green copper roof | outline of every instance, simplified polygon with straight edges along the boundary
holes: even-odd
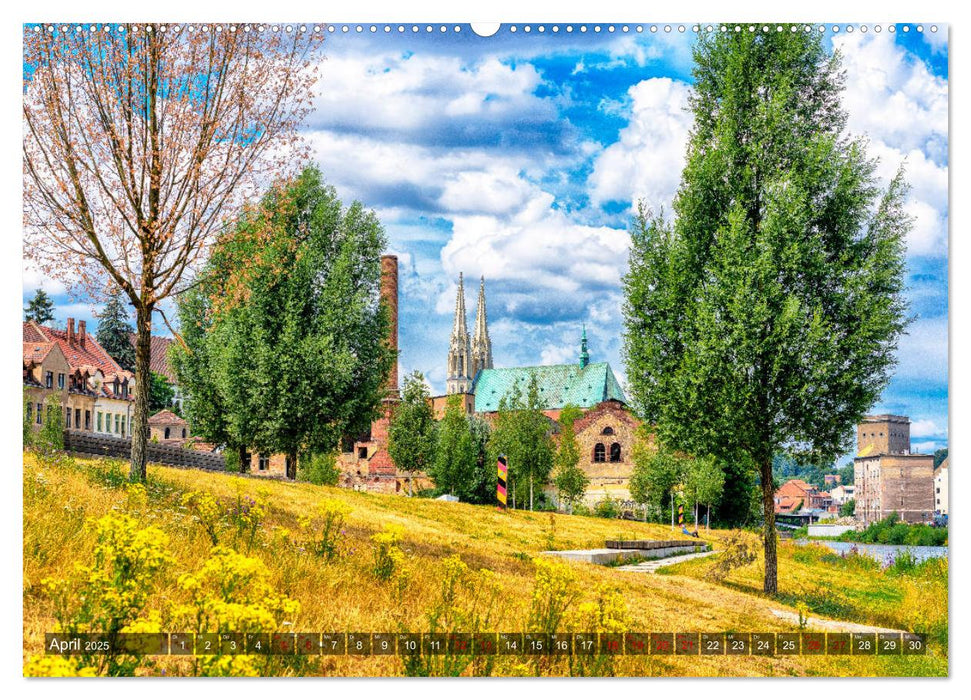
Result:
[[[568,404],[572,404],[582,408],[592,407],[606,400],[613,399],[626,403],[626,398],[608,362],[590,363],[582,368],[578,364],[489,369],[483,369],[478,373],[472,390],[475,395],[475,412],[497,412],[500,400],[517,385],[525,396],[531,376],[535,376],[540,390],[540,397],[544,409],[558,409]]]

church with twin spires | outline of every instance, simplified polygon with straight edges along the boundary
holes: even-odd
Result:
[[[586,332],[582,331],[578,361],[570,364],[501,368],[494,368],[491,339],[489,335],[484,276],[480,281],[474,330],[470,337],[468,333],[464,280],[460,272],[455,307],[455,311],[447,358],[446,395],[432,399],[437,417],[443,414],[447,396],[461,395],[463,409],[468,413],[489,414],[497,412],[500,399],[518,388],[524,395],[531,380],[535,377],[545,413],[554,420],[558,419],[559,412],[567,403],[588,410],[606,402],[622,406],[627,405],[624,393],[608,362],[590,362]]]

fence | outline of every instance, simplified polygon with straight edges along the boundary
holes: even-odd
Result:
[[[172,445],[165,445],[149,442],[147,446],[148,461],[169,466],[195,468],[217,471],[225,471],[225,460],[223,455],[195,450]],[[64,430],[64,446],[67,451],[83,455],[102,457],[114,457],[127,459],[131,452],[131,439],[89,433],[81,431]]]

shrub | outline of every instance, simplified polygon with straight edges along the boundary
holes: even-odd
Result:
[[[34,655],[24,664],[23,673],[24,677],[93,677],[97,675],[97,669],[90,666],[86,666],[76,658],[67,658],[62,656],[50,655]]]
[[[757,549],[752,540],[751,536],[739,530],[734,530],[724,538],[722,543],[724,548],[712,566],[706,573],[706,578],[716,581],[721,581],[728,577],[733,571],[755,562],[758,556]]]
[[[319,557],[330,560],[342,554],[345,548],[346,534],[344,527],[349,508],[341,502],[332,500],[325,500],[317,505],[312,515],[302,517],[299,524],[307,537],[305,541],[305,549]]]
[[[336,456],[333,452],[322,454],[312,454],[302,455],[299,464],[298,479],[318,485],[337,485],[341,473],[337,467]]]
[[[159,632],[160,627],[157,615],[144,615],[144,607],[164,566],[172,561],[167,551],[168,536],[153,526],[139,530],[136,519],[126,514],[111,513],[96,521],[96,541],[93,565],[76,565],[74,576],[65,579],[47,578],[40,582],[53,601],[58,632],[73,634],[94,632],[104,634],[113,640],[121,632]],[[77,656],[79,667],[92,667],[110,676],[131,675],[143,662],[139,656],[110,653],[106,655],[83,655]]]
[[[404,555],[399,546],[402,540],[403,530],[400,526],[386,525],[384,530],[371,536],[371,540],[373,544],[373,559],[372,572],[379,580],[386,581],[391,580],[403,561]]]
[[[42,427],[35,442],[37,447],[46,452],[64,450],[63,431],[63,411],[60,401],[50,396],[44,401],[44,409],[45,413]]]
[[[621,510],[618,503],[608,496],[605,498],[597,502],[594,507],[594,515],[603,518],[619,518],[621,514]]]
[[[212,633],[268,633],[276,631],[287,622],[292,625],[300,610],[299,602],[279,593],[271,584],[269,571],[261,560],[242,555],[225,546],[214,546],[208,559],[196,574],[186,574],[179,577],[177,586],[189,596],[191,602],[176,609],[176,617],[185,628],[197,634]],[[259,676],[257,665],[258,656],[224,655],[220,647],[214,655],[201,655],[194,657],[196,676]]]
[[[630,617],[627,605],[621,591],[602,583],[597,589],[595,597],[592,601],[583,602],[567,615],[566,623],[567,629],[575,632],[607,634],[623,634],[630,630]],[[576,676],[613,676],[614,654],[604,654],[598,647],[597,653],[589,656],[581,654],[569,656],[569,666],[570,674]]]
[[[182,504],[187,510],[191,518],[203,528],[213,545],[218,545],[225,537],[231,537],[236,547],[242,545],[251,548],[260,532],[267,509],[265,494],[260,494],[256,498],[240,493],[237,483],[237,491],[235,496],[218,498],[209,492],[188,492],[182,496]]]
[[[566,563],[544,558],[537,558],[532,560],[536,570],[528,617],[528,630],[533,631],[555,633],[559,628],[566,611],[579,596],[575,573]]]

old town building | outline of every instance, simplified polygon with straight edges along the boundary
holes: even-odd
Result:
[[[42,326],[32,321],[23,322],[23,378],[26,403],[33,426],[39,427],[43,422],[40,412],[48,410],[45,406],[58,406],[66,429],[123,436],[130,435],[135,385],[134,375],[122,369],[87,330],[85,321],[80,321],[75,329],[75,319],[68,318],[65,330]]]
[[[854,482],[856,490],[856,518],[866,526],[896,513],[903,522],[918,523],[930,521],[935,510],[934,455],[916,454],[911,452],[910,435],[910,421],[908,417],[886,414],[866,417],[857,430],[858,454],[854,461]]]

